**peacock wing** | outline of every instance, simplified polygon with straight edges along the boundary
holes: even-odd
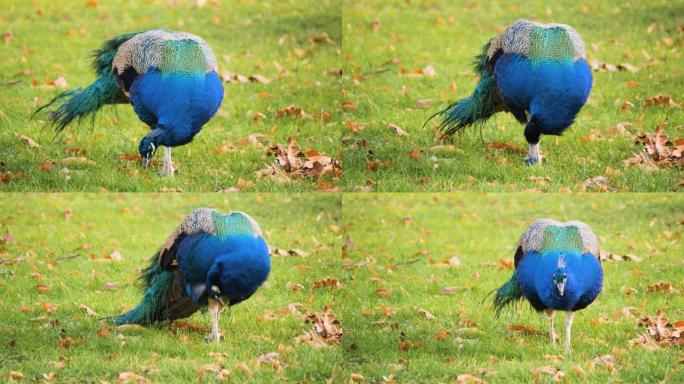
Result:
[[[213,209],[207,208],[199,208],[191,212],[177,227],[168,237],[164,244],[161,247],[159,253],[159,262],[163,270],[177,267],[177,259],[176,259],[178,248],[183,240],[187,237],[192,235],[204,233],[212,235],[216,234],[212,215],[218,212]]]

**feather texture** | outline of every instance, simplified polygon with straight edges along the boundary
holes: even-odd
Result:
[[[201,208],[194,211],[183,220],[152,259],[151,264],[143,273],[142,279],[146,290],[141,303],[134,309],[116,319],[117,324],[133,323],[144,324],[186,317],[214,301],[230,307],[251,297],[267,278],[270,271],[270,255],[259,226],[250,216],[241,212],[234,212],[224,215],[212,209]]]
[[[457,101],[438,113],[442,120],[440,125],[441,133],[446,136],[452,135],[464,127],[484,122],[497,112],[504,111],[511,112],[519,122],[525,124],[525,137],[530,145],[528,164],[540,162],[538,145],[541,134],[560,135],[573,123],[576,116],[588,98],[592,83],[592,75],[586,60],[586,52],[584,44],[578,33],[572,27],[561,24],[541,24],[521,19],[485,45],[481,53],[476,58],[475,71],[480,79],[471,96]]]

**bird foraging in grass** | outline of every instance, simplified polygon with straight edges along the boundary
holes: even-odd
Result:
[[[250,216],[241,212],[234,212],[224,215],[213,209],[201,208],[195,210],[185,218],[152,258],[150,264],[143,272],[141,278],[145,291],[142,301],[133,309],[115,319],[115,324],[136,324],[147,325],[157,322],[188,317],[201,308],[209,308],[212,324],[211,334],[205,339],[218,342],[220,336],[218,320],[220,312],[251,297],[267,278],[271,268],[269,251],[259,226]]]
[[[511,279],[498,289],[493,303],[497,316],[504,307],[511,304],[524,297],[537,312],[543,311],[548,315],[551,341],[555,344],[553,311],[562,311],[566,312],[565,321],[566,336],[565,341],[565,353],[570,354],[571,332],[574,312],[583,309],[593,302],[602,290],[603,274],[600,262],[597,238],[587,225],[579,221],[559,222],[548,219],[541,219],[534,222],[521,237],[514,258],[515,271]]]
[[[542,24],[521,19],[485,45],[481,53],[476,57],[475,72],[481,77],[471,96],[457,101],[433,116],[439,115],[442,119],[440,126],[443,136],[450,136],[464,127],[484,122],[497,112],[504,111],[510,112],[521,123],[526,124],[524,134],[529,146],[527,165],[539,164],[541,160],[539,144],[541,134],[559,135],[574,122],[576,116],[588,98],[592,85],[592,75],[586,59],[586,51],[582,39],[572,27],[562,24]]]
[[[217,62],[212,50],[202,38],[188,33],[159,30],[152,30],[144,32],[125,34],[105,42],[100,49],[93,52],[93,68],[98,76],[94,82],[85,88],[74,89],[61,93],[51,101],[37,110],[50,109],[50,119],[57,131],[61,131],[72,121],[95,113],[106,104],[126,103],[130,102],[137,116],[150,127],[149,133],[140,141],[139,152],[144,166],[148,166],[157,149],[161,146],[165,147],[162,175],[173,176],[174,170],[169,148],[189,143],[217,111],[223,98],[223,87],[217,72]]]

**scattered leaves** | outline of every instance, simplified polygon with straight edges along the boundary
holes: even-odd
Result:
[[[641,262],[644,258],[631,254],[626,254],[621,256],[606,250],[600,250],[599,257],[601,261],[614,261],[618,262],[623,261],[628,261]]]
[[[341,323],[331,311],[330,306],[325,308],[322,314],[316,313],[311,313],[306,316],[305,322],[313,324],[313,329],[304,333],[304,334],[295,338],[296,342],[306,342],[317,348],[340,343],[343,335]]]
[[[256,173],[258,177],[270,177],[277,181],[283,182],[288,181],[292,178],[296,179],[309,177],[318,178],[328,175],[335,177],[341,176],[341,165],[338,160],[312,149],[302,152],[296,144],[296,136],[291,136],[286,145],[270,145],[266,154],[275,154],[274,164],[270,165]]]
[[[510,324],[505,328],[510,332],[521,332],[525,334],[534,335],[545,335],[547,334],[537,328],[535,328],[530,326],[522,325]]]
[[[120,372],[117,378],[117,383],[119,384],[142,383],[149,383],[149,380],[133,372],[127,371],[123,372]]]
[[[684,166],[684,138],[671,139],[667,137],[664,131],[665,124],[661,124],[656,129],[654,134],[644,133],[638,136],[635,140],[635,144],[643,146],[642,152],[633,156],[633,157],[624,161],[625,165],[636,165],[647,170],[654,170],[659,167]]]

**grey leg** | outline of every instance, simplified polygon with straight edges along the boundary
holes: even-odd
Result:
[[[554,327],[554,311],[550,309],[548,309],[544,311],[548,318],[549,322],[550,338],[551,341],[555,346],[556,338]]]
[[[565,323],[566,333],[565,348],[565,352],[568,356],[570,354],[571,336],[571,330],[574,314],[575,313],[571,311],[567,311],[566,314]]]
[[[171,148],[166,146],[164,147],[165,153],[163,160],[163,168],[161,174],[162,176],[167,175],[173,178],[175,169],[173,167],[173,163],[171,159]]]
[[[205,338],[208,341],[214,341],[218,342],[220,340],[221,334],[219,331],[219,314],[224,306],[219,302],[210,298],[208,301],[208,309],[210,313],[212,321],[212,327],[211,334]]]

